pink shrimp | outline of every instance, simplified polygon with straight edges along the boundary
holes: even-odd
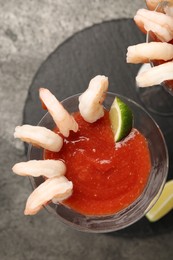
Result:
[[[164,3],[170,5],[168,4],[173,4],[173,0],[162,1],[160,0],[146,0],[147,7],[151,10],[155,10],[157,7],[157,11],[161,11],[158,9],[162,8],[163,4]],[[160,4],[160,8],[159,6]]]
[[[99,76],[94,77],[90,82],[88,88],[79,98],[79,110],[81,114],[85,121],[92,123],[104,116],[104,109],[102,104],[105,98],[108,87],[108,79],[107,77],[98,75]]]
[[[151,31],[157,36],[159,40],[167,42],[171,41],[173,38],[173,17],[171,17],[165,14],[149,10],[143,9],[139,9],[136,14],[134,18],[135,21],[138,27],[144,32]]]
[[[137,75],[136,80],[137,86],[142,87],[147,87],[155,85],[160,84],[165,81],[168,80],[173,80],[173,61],[171,61],[151,68],[146,71],[142,72]]]
[[[173,45],[168,43],[158,42],[151,42],[149,43],[141,43],[133,46],[129,46],[127,50],[127,63],[148,63],[150,59],[151,60],[162,60],[167,61],[173,59]]]
[[[59,135],[48,129],[44,127],[40,126],[23,125],[21,126],[17,126],[15,129],[14,136],[15,138],[19,138],[23,141],[28,143],[32,143],[34,146],[41,147],[47,149],[51,151],[58,152],[62,148],[63,144],[63,138],[59,136]]]
[[[52,177],[64,175],[66,171],[66,166],[63,161],[59,160],[53,160],[49,159],[51,160],[32,160],[25,162],[16,163],[12,168],[13,172],[21,176],[31,176],[35,177],[44,176],[48,178],[52,178]]]
[[[51,115],[61,134],[62,134],[66,137],[70,136],[69,135],[70,130],[77,132],[78,130],[78,125],[73,116],[68,113],[64,108],[62,105],[56,98],[49,90],[44,88],[40,88],[39,92],[40,98],[43,103],[46,107]]]
[[[48,202],[54,198],[59,202],[64,200],[71,196],[72,192],[73,186],[72,182],[68,181],[66,177],[62,176],[58,177],[56,177],[48,179],[40,185],[32,192],[27,201],[24,213],[26,215],[32,215],[36,214],[39,210],[41,210],[43,206],[47,204]]]

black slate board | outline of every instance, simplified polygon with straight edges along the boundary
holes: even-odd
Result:
[[[24,110],[23,124],[37,124],[45,112],[42,109],[38,95],[38,88],[45,87],[51,90],[56,96],[60,100],[77,93],[82,92],[86,89],[91,78],[98,74],[103,74],[109,77],[109,91],[111,91],[128,97],[140,103],[135,90],[135,77],[140,66],[126,63],[126,55],[127,47],[145,41],[145,36],[139,30],[134,23],[132,19],[123,19],[119,20],[114,20],[95,25],[74,35],[57,48],[43,63],[36,74],[29,89]],[[149,223],[146,217],[126,229],[111,234],[113,235],[140,236],[145,236],[156,235],[173,229],[173,212],[170,212],[166,217],[155,223]],[[171,144],[173,143],[173,117],[159,117],[158,115],[152,114],[152,115],[163,131],[168,147],[170,158],[173,157],[173,149]],[[169,179],[173,177],[173,164],[171,159],[170,164]]]

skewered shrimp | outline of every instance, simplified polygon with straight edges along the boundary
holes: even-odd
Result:
[[[105,98],[108,87],[108,79],[107,77],[98,75],[99,76],[94,77],[90,82],[88,88],[79,98],[79,110],[81,114],[85,121],[92,123],[104,116],[104,109],[102,104]]]
[[[137,25],[143,32],[152,31],[157,37],[159,39],[162,41],[170,42],[173,38],[173,17],[171,17],[165,14],[157,12],[144,9],[139,9],[136,14],[134,18],[135,21]]]
[[[151,10],[155,10],[158,6],[160,4],[161,6],[163,2],[168,3],[173,3],[173,0],[162,1],[160,0],[146,0],[147,7]],[[158,8],[157,11],[159,10],[160,11]]]
[[[151,42],[149,43],[141,43],[133,46],[129,46],[127,50],[127,63],[146,63],[150,61],[148,60],[163,60],[165,61],[173,59],[173,45],[168,43],[158,42]]]
[[[162,1],[158,0],[146,0],[147,8],[148,6],[149,10],[155,10],[155,11],[164,13],[169,16],[173,17],[173,0]]]
[[[62,105],[56,98],[49,90],[44,88],[40,88],[39,92],[40,98],[43,103],[46,107],[53,118],[53,119],[57,126],[61,134],[62,134],[66,137],[70,136],[69,135],[70,130],[77,132],[78,130],[78,125],[73,116],[68,113],[64,108]]]
[[[32,143],[34,146],[41,147],[47,149],[51,151],[58,152],[62,148],[63,142],[63,138],[59,136],[59,135],[48,129],[44,127],[39,126],[23,125],[21,126],[17,126],[15,129],[14,136],[15,138],[19,138],[23,141],[28,143]]]
[[[29,160],[31,161],[17,163],[12,167],[13,172],[21,176],[31,176],[35,177],[44,176],[48,178],[52,178],[52,177],[64,175],[66,171],[66,167],[64,163],[60,160]]]
[[[56,177],[48,179],[40,185],[32,192],[27,201],[24,213],[26,215],[32,215],[36,214],[39,210],[41,210],[44,205],[48,202],[54,198],[56,198],[56,200],[61,201],[67,199],[72,194],[72,190],[73,186],[72,182],[68,181],[66,177],[62,176],[60,177]]]
[[[171,61],[157,66],[155,67],[153,67],[146,71],[142,72],[137,75],[136,80],[137,86],[142,87],[147,87],[155,85],[160,84],[166,80],[172,80],[173,78],[173,61]]]

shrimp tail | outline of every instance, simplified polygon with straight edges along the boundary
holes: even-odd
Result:
[[[85,121],[92,123],[96,121],[100,118],[104,116],[104,108],[102,104],[106,96],[106,94],[108,87],[108,78],[104,76],[98,75],[91,80],[87,89],[79,98],[79,110],[81,114]]]
[[[49,90],[44,88],[40,88],[39,91],[39,95],[42,102],[46,107],[51,115],[61,134],[68,138],[70,131],[71,130],[77,133],[78,129],[78,125],[73,116],[68,113],[68,112],[63,106]]]

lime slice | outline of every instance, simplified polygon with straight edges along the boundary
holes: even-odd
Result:
[[[117,97],[116,97],[113,102],[109,112],[110,122],[111,120],[111,126],[114,134],[114,138],[115,142],[117,142],[121,140],[128,135],[132,128],[133,120],[133,116],[132,112],[128,106],[122,100]]]
[[[154,222],[158,220],[164,216],[171,210],[173,209],[173,180],[171,180],[166,183],[161,194],[159,198],[155,204],[151,209],[146,215],[149,221]]]

